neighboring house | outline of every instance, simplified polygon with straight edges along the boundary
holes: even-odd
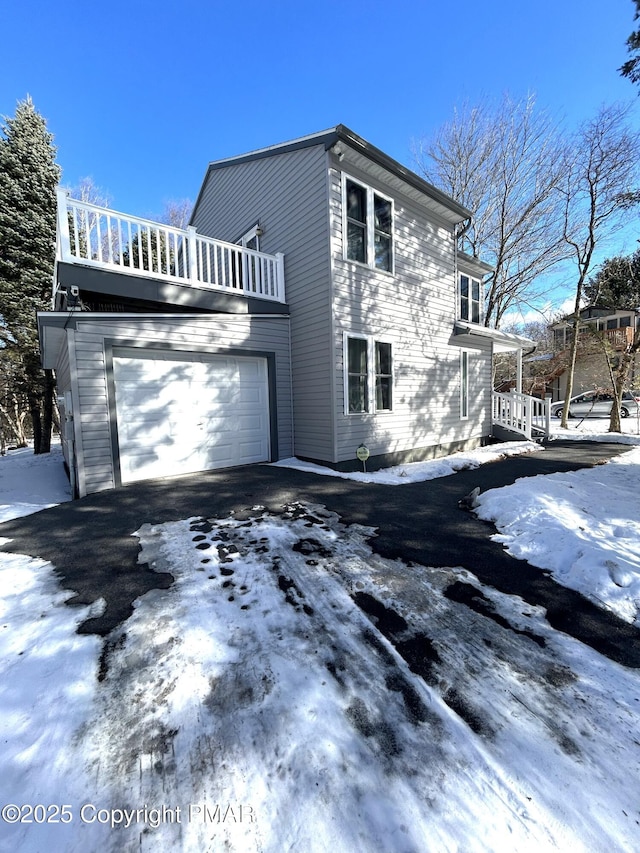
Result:
[[[613,368],[617,366],[618,354],[632,343],[635,334],[640,325],[640,314],[631,310],[588,307],[581,310],[580,315],[581,322],[573,384],[573,395],[596,389],[611,389],[612,383],[605,353],[608,353]],[[568,374],[569,350],[573,334],[573,322],[571,318],[565,318],[550,326],[553,336],[553,358],[549,366],[548,388],[554,400],[563,400],[566,393]],[[635,388],[640,382],[640,363],[635,355],[628,374],[628,389]]]
[[[489,266],[456,251],[456,233],[470,217],[469,211],[342,125],[327,131],[209,165],[187,230],[183,231],[59,197],[58,253],[53,311],[39,314],[43,365],[55,368],[64,421],[63,442],[76,493],[82,495],[140,479],[296,456],[336,467],[355,467],[358,445],[365,444],[371,453],[370,466],[422,459],[484,443],[492,434],[492,355],[499,350],[516,352],[520,383],[522,351],[531,351],[532,341],[484,327],[482,278]]]

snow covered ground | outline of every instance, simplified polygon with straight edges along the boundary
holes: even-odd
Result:
[[[325,508],[294,503],[276,510],[257,506],[226,518],[193,518],[131,530],[140,541],[140,562],[174,574],[173,586],[140,597],[133,615],[107,639],[75,634],[78,625],[102,606],[67,607],[53,567],[36,557],[0,554],[0,850],[41,851],[337,851],[631,851],[640,848],[640,672],[623,668],[548,625],[543,611],[488,587],[460,567],[430,568],[380,558],[370,550],[371,529],[346,524]],[[481,496],[480,513],[494,520],[506,547],[631,620],[637,619],[640,509],[637,498],[640,447],[632,448],[613,462],[573,474],[531,478]],[[0,504],[6,520],[69,498],[53,460],[15,452],[0,460]],[[488,448],[462,463],[461,456],[381,475],[403,482],[443,475],[487,460]]]

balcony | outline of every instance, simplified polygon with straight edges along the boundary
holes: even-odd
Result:
[[[625,349],[633,343],[634,335],[634,330],[632,326],[628,326],[610,329],[602,329],[597,331],[593,326],[583,325],[579,331],[579,341],[587,345],[592,342],[596,343],[598,339],[606,341],[613,350],[620,351]],[[562,350],[570,346],[573,332],[570,326],[566,328],[554,331],[554,346],[556,350]]]
[[[54,281],[54,308],[58,291],[61,287],[58,269],[63,264],[115,273],[140,280],[151,280],[170,285],[281,303],[285,303],[284,256],[280,253],[271,255],[198,234],[194,228],[178,229],[165,224],[130,216],[89,203],[69,198],[63,189],[57,192],[57,230],[56,273]],[[130,288],[135,297],[136,285]]]

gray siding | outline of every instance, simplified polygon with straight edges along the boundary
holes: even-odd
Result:
[[[280,459],[293,454],[292,437],[291,390],[289,363],[289,320],[285,317],[228,316],[224,315],[200,316],[169,316],[93,315],[89,320],[78,317],[73,335],[77,377],[77,399],[75,403],[75,417],[82,436],[81,456],[78,460],[78,484],[81,495],[115,487],[111,426],[107,379],[108,363],[106,357],[111,346],[140,346],[163,345],[188,353],[194,351],[213,353],[232,348],[241,353],[275,353],[277,426]]]
[[[331,459],[333,454],[333,348],[331,326],[329,224],[327,208],[327,156],[322,145],[307,148],[253,161],[233,164],[209,172],[193,222],[199,233],[235,242],[259,221],[264,233],[261,239],[261,249],[269,253],[283,252],[285,256],[286,297],[291,313],[291,354],[294,412],[295,451],[297,455]]]
[[[330,172],[331,237],[334,278],[333,300],[335,324],[334,339],[334,361],[336,368],[336,462],[354,459],[356,449],[362,441],[374,455],[403,452],[481,438],[490,434],[491,341],[470,344],[452,337],[457,310],[454,247],[452,225],[438,220],[409,197],[353,166],[342,164],[345,173],[394,199],[394,272],[386,274],[343,259],[341,169],[335,168]],[[345,414],[344,375],[344,334],[365,335],[392,343],[394,382],[392,412]],[[460,418],[460,349],[462,345],[470,352],[469,419]]]

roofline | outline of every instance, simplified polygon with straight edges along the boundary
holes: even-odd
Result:
[[[487,273],[493,272],[495,268],[490,264],[483,261],[479,258],[460,251],[458,251],[457,256],[459,261],[476,267]]]
[[[460,217],[461,222],[471,218],[473,213],[452,198],[391,157],[344,125],[340,124],[335,127],[286,142],[259,149],[239,155],[210,162],[199,192],[195,202],[190,220],[192,222],[210,173],[228,166],[251,162],[273,156],[299,150],[322,144],[327,151],[340,140],[415,188],[449,209]]]

